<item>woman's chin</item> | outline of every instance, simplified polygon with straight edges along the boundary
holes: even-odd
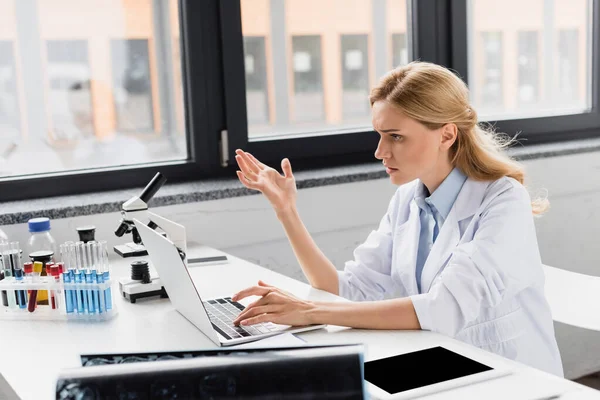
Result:
[[[391,175],[390,176],[390,180],[394,185],[398,185],[399,186],[407,183],[413,180],[414,179],[409,179],[406,177],[401,175],[397,172]]]

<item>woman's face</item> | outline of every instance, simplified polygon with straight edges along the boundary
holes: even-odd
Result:
[[[447,151],[449,147],[445,132],[448,125],[436,130],[431,130],[415,120],[404,115],[401,111],[384,101],[377,101],[372,108],[372,123],[374,128],[380,135],[379,143],[374,156],[383,162],[392,182],[398,186],[418,178],[424,181],[437,176],[440,168],[445,168],[449,162]]]

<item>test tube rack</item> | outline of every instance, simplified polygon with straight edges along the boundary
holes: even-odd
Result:
[[[50,304],[53,295],[55,308],[50,305],[36,305],[34,311],[30,312],[27,307],[22,308],[18,305],[11,307],[0,305],[0,320],[53,320],[76,321],[103,321],[111,319],[118,314],[113,297],[116,292],[113,287],[113,281],[109,280],[102,283],[67,283],[55,281],[53,277],[41,276],[37,282],[18,281],[13,277],[0,280],[0,291],[6,291],[6,295],[19,298],[19,291],[26,299],[28,305],[30,297],[29,292],[36,290],[49,292],[48,300]]]

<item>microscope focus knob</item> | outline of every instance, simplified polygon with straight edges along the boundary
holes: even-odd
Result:
[[[149,270],[148,263],[149,262],[141,260],[137,261],[131,263],[131,279],[137,281],[141,281],[142,284],[148,284],[151,282]]]

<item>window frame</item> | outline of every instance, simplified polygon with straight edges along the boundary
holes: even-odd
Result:
[[[0,202],[33,198],[131,188],[144,186],[157,171],[161,171],[172,183],[224,176],[235,177],[235,149],[242,148],[251,152],[259,158],[276,167],[283,157],[292,159],[295,170],[375,161],[373,154],[378,143],[378,134],[370,127],[355,128],[287,135],[275,135],[249,140],[248,133],[243,39],[242,32],[241,5],[239,0],[178,0],[179,8],[183,88],[188,158],[181,161],[154,162],[138,165],[58,172],[31,176],[12,176],[0,178]],[[407,32],[409,60],[415,59],[432,62],[449,67],[468,83],[468,31],[467,0],[406,0],[409,18]],[[583,114],[495,121],[488,121],[499,131],[514,135],[519,132],[518,140],[525,145],[600,137],[600,90],[598,86],[600,74],[600,5],[598,0],[591,0],[593,5],[591,20],[592,53],[591,58],[592,107],[591,112]],[[271,0],[271,4],[275,4],[283,0]]]
[[[591,76],[591,112],[567,115],[545,116],[505,120],[490,120],[485,122],[495,127],[496,132],[505,133],[512,137],[516,137],[520,144],[525,146],[549,143],[561,141],[568,141],[600,137],[600,90],[599,86],[600,68],[600,10],[600,1],[592,0],[592,14],[589,20],[592,24],[590,40],[592,41],[591,68],[589,72]],[[469,0],[452,0],[451,7],[451,15],[452,23],[451,34],[453,39],[451,48],[453,64],[452,68],[468,83],[468,13],[467,9]]]
[[[246,98],[241,10],[241,1],[220,2],[222,28],[222,38],[225,100],[228,142],[228,166],[235,167],[235,149],[243,149],[252,153],[258,158],[277,167],[280,160],[286,157],[292,160],[295,169],[309,169],[318,166],[330,166],[375,161],[374,152],[377,146],[379,135],[370,127],[343,129],[321,132],[302,133],[291,135],[274,135],[249,140],[246,109]],[[448,0],[407,0],[408,15],[413,17],[407,23],[409,59],[420,59],[450,66],[450,56],[448,35],[450,24]]]
[[[127,166],[117,166],[87,170],[73,170],[49,173],[31,176],[10,176],[0,178],[0,202],[24,200],[34,198],[77,194],[140,187],[145,186],[158,170],[172,182],[188,181],[217,176],[223,172],[220,166],[218,148],[218,137],[225,124],[224,117],[222,82],[219,12],[217,1],[178,0],[179,9],[183,86],[187,148],[187,160],[156,162]]]

